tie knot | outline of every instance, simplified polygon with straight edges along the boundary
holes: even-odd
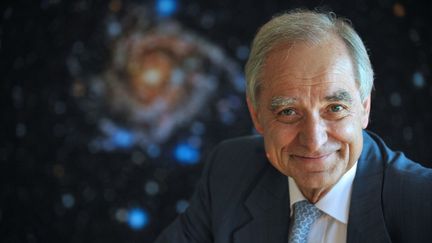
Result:
[[[295,217],[298,217],[303,218],[301,217],[314,220],[311,222],[313,222],[322,215],[322,212],[313,204],[305,200],[301,200],[303,201],[296,202],[294,205],[294,211]]]

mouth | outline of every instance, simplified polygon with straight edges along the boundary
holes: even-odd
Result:
[[[324,154],[306,155],[291,155],[294,159],[306,162],[316,162],[316,163],[325,161],[328,157],[332,155],[332,153],[322,153]]]

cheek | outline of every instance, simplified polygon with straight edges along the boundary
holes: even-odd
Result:
[[[356,161],[357,161],[362,149],[362,142],[363,144],[362,136],[362,132],[361,121],[357,119],[347,119],[346,121],[342,122],[337,125],[333,126],[332,131],[332,137],[342,145],[341,154],[340,154],[349,167]]]
[[[275,121],[271,122],[266,124],[268,125],[265,127],[264,138],[270,143],[268,144],[279,149],[280,150],[290,145],[294,139],[296,135],[296,133],[295,129],[291,125],[283,124],[279,122]]]
[[[267,157],[272,163],[277,160],[277,152],[279,149],[281,143],[280,140],[280,133],[281,135],[280,129],[277,123],[273,118],[271,114],[270,114],[266,111],[260,110],[258,118],[260,124],[263,129],[262,132],[262,136],[264,137],[264,141],[265,149]]]
[[[336,122],[330,126],[331,133],[333,137],[341,143],[350,144],[354,143],[357,140],[359,135],[361,135],[362,128],[361,127],[360,120],[356,119],[344,119],[346,120]]]
[[[265,127],[264,135],[263,133],[265,144],[265,148],[267,157],[272,164],[281,171],[286,171],[286,162],[287,158],[284,157],[287,155],[286,151],[289,150],[290,145],[292,145],[296,135],[295,129],[285,124],[275,122],[267,124],[269,125]]]
[[[265,143],[265,149],[268,157],[270,161],[274,161],[277,160],[278,155],[278,151],[280,151],[280,148],[283,147],[283,143],[281,133],[282,135],[281,130],[276,127],[276,126],[269,125],[265,127],[263,135]]]

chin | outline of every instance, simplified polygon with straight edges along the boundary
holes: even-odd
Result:
[[[334,184],[335,184],[336,181],[334,177],[328,174],[328,172],[317,172],[307,175],[300,179],[300,183],[298,182],[295,183],[299,183],[299,186],[310,189],[319,189],[326,188]]]

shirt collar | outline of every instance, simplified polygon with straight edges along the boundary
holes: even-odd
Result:
[[[315,204],[315,206],[328,215],[345,224],[348,222],[349,209],[351,197],[352,184],[356,173],[357,167],[357,161],[338,181],[330,190],[330,191]],[[299,201],[307,200],[303,195],[292,177],[288,177],[289,188],[290,204],[291,212],[293,212],[293,204]]]

